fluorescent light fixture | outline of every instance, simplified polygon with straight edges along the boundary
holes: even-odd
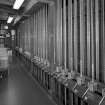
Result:
[[[4,25],[4,29],[8,29],[8,28],[7,24],[5,27]]]
[[[16,0],[13,6],[13,9],[19,9],[23,3],[25,1],[23,0]]]
[[[9,16],[7,22],[7,23],[11,23],[13,19],[13,17]]]

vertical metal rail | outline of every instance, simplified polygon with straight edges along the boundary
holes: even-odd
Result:
[[[21,31],[19,29],[19,48],[21,45]]]
[[[20,38],[20,49],[22,46],[22,29],[23,31],[22,25],[20,25],[21,29],[20,30],[21,35]]]
[[[27,21],[27,47],[26,51],[30,50],[29,49],[29,18]]]
[[[103,0],[102,1],[103,13],[103,79],[105,84],[105,69],[104,71],[105,67],[105,52],[104,54],[105,50],[105,12],[104,14],[105,8],[105,1]]]
[[[26,41],[25,46],[25,51],[27,48],[27,21],[26,19],[25,28],[25,33],[26,31],[25,36],[25,43]]]
[[[28,41],[28,47],[27,51],[30,52],[30,26],[31,28],[30,23],[30,19],[28,17],[28,39],[27,37]]]
[[[23,48],[24,50],[25,42],[25,23],[23,23],[24,30],[23,39]]]
[[[40,47],[41,56],[40,54],[42,61],[41,59],[41,63],[44,63],[42,62],[43,60],[43,48],[42,50],[43,46],[43,40],[42,27],[42,17],[43,19],[42,14],[42,6],[40,9],[40,43],[41,49]],[[42,83],[42,70],[40,68],[40,83]]]
[[[27,19],[26,26],[26,49],[24,50],[27,50],[28,44],[28,21]]]
[[[29,51],[31,54],[31,36],[32,24],[31,25],[32,15],[29,19],[29,26],[30,24],[29,29]]]
[[[39,48],[39,53],[38,51],[39,55],[39,58],[41,58],[41,47],[40,34],[40,8],[38,11],[38,40],[39,46],[38,44]]]
[[[68,40],[69,44],[69,67],[72,71],[73,69],[73,50],[72,52],[73,48],[72,39],[73,35],[72,37],[73,33],[72,35],[72,0],[68,0],[68,35],[69,33],[68,38],[69,42]]]
[[[41,37],[40,32],[40,8],[38,11],[39,15],[38,16],[38,34],[39,32],[38,36],[39,46],[39,58],[41,58],[41,40],[40,35]]]
[[[28,45],[29,43],[28,48],[28,52],[30,52],[30,37],[31,35],[30,30],[31,32],[30,28],[31,30],[30,18],[28,20],[29,25],[28,23]]]
[[[45,6],[43,9],[43,25],[44,37],[44,59],[46,59],[46,32],[45,28],[46,30],[45,25]]]
[[[48,29],[47,27],[48,31],[48,37],[47,35],[48,41],[48,47],[47,45],[48,51],[48,59],[51,64],[50,60],[51,62],[50,54],[52,53],[49,51],[53,49],[54,48],[50,49],[51,45],[50,46],[51,42],[51,28],[53,28],[49,25],[51,25],[52,17],[50,17],[50,12],[51,8],[52,7],[48,6],[48,12],[47,10],[48,14],[47,22],[48,24]],[[50,22],[50,20],[51,20],[51,21]],[[53,43],[52,42],[52,44],[53,44]],[[53,56],[53,55],[52,54],[52,56]]]
[[[18,37],[20,37],[19,41],[20,39],[19,48],[21,45],[21,29],[19,30],[20,32],[20,36]],[[21,27],[21,26],[20,25],[20,27]]]
[[[48,25],[48,21],[47,23],[48,17],[48,9],[47,11],[48,7],[46,3],[45,5],[45,29],[46,41],[46,60],[48,60],[48,49],[49,51],[48,46],[48,29],[47,31]]]
[[[53,35],[54,39],[53,41],[54,45],[54,50],[53,54],[54,52],[54,56],[53,60],[54,58],[53,62],[53,66],[55,66],[56,62],[56,10],[55,3],[52,5],[54,5],[53,10],[54,8],[54,15],[53,13],[54,17],[53,16],[54,20],[53,18],[54,22],[54,28],[53,33],[54,31],[54,37]]]
[[[29,31],[29,18],[27,21],[27,47],[26,51],[28,51],[29,47],[29,37],[28,39],[29,35],[28,37]]]
[[[34,11],[34,56],[36,56],[36,13]]]
[[[43,11],[41,7],[41,14],[40,12],[41,20],[41,27],[40,25],[41,29],[40,28],[41,32],[41,58],[43,58],[43,40],[42,27],[43,20],[42,17],[43,19],[42,14]]]
[[[102,0],[100,0],[100,1],[99,5],[100,3],[99,10],[100,10],[99,15],[99,21],[100,19],[99,24],[99,35],[100,33],[99,38],[100,38],[99,41],[99,80],[100,82],[104,82],[104,68],[105,70],[104,65],[104,52],[105,54],[104,49],[104,24],[103,26],[104,22],[104,11],[103,13],[104,9],[104,1]]]
[[[32,22],[31,20],[32,24],[32,28],[31,32],[32,30],[31,42],[31,47],[32,45],[31,49],[32,53],[32,58],[34,55],[34,26],[35,28],[34,23],[34,13],[32,16]]]
[[[37,41],[38,45],[37,43],[38,47],[38,54],[37,52],[39,58],[39,22],[38,24],[39,20],[39,11],[37,11]]]
[[[46,4],[44,7],[44,12],[45,17],[44,20],[45,18],[44,22],[45,32],[45,60],[47,56],[47,39],[46,26]]]
[[[42,9],[42,41],[43,39],[42,46],[43,46],[42,49],[43,55],[43,59],[45,59],[45,31],[44,27],[45,29],[44,24],[45,19],[44,14],[44,6]]]
[[[64,40],[64,70],[67,71],[67,38],[66,25],[67,24],[66,17],[66,0],[63,0],[63,34],[64,38],[63,36]]]
[[[84,15],[83,13],[84,21],[84,37],[85,35],[84,40],[84,74],[86,77],[88,73],[87,68],[88,68],[87,65],[87,15],[86,17],[87,13],[87,1],[89,0],[86,0],[83,2],[84,6]]]
[[[90,65],[91,61],[91,46],[90,45],[91,41],[90,43],[91,39],[90,36],[91,38],[90,34],[91,36],[91,32],[89,31],[91,31],[90,24],[91,19],[90,18],[90,11],[91,5],[90,0],[87,0],[87,68],[88,74],[87,72],[88,76],[90,76],[91,64]]]
[[[36,16],[34,11],[34,18],[33,16],[34,20],[34,31],[33,29],[34,33],[33,31],[34,36],[33,34],[34,42],[33,46],[34,52],[34,57],[36,54]]]
[[[24,22],[24,49],[22,50],[25,50],[26,40],[26,22]]]
[[[31,51],[30,47],[31,49],[31,27],[32,29],[31,20],[31,16],[29,19],[29,52]]]
[[[29,51],[29,26],[30,28],[29,22],[29,18],[27,21],[27,50],[25,51]]]
[[[20,47],[22,47],[22,31],[23,27],[22,29],[22,23],[20,26]]]
[[[36,11],[36,56],[38,56],[38,24],[37,26],[38,22],[37,20],[38,18],[38,13]]]
[[[72,16],[73,14],[73,9],[72,11],[73,7],[72,0],[68,0],[68,46],[69,44],[68,48],[69,56],[68,54],[69,60],[69,68],[71,72],[73,69],[73,42],[72,44],[73,40],[72,42],[73,36],[73,26],[72,28],[73,20]],[[73,93],[69,92],[69,95],[68,93],[70,101],[70,105],[74,105],[74,100]]]
[[[34,46],[35,48],[34,43],[34,35],[35,29],[34,31],[35,27],[34,22],[35,22],[34,17],[34,12],[32,16],[33,20],[33,40],[32,38],[33,42],[33,43],[32,47],[33,45],[32,50],[33,52],[32,57],[34,57]]]
[[[59,4],[60,8],[59,6],[60,11],[59,9],[60,14],[58,15],[60,15],[59,22],[59,36],[58,34],[59,38],[58,36],[59,39],[58,39],[60,43],[59,42],[60,46],[60,54],[59,58],[60,56],[59,60],[59,64],[58,65],[62,66],[63,60],[62,54],[63,55],[62,53],[63,49],[62,41],[63,43],[62,35],[63,37],[63,27],[62,29],[63,25],[62,27],[63,21],[62,23],[63,17],[63,10],[62,8],[63,4],[62,3],[64,1],[60,0],[59,2],[60,6]],[[59,55],[58,53],[57,57]],[[61,1],[62,1],[62,2],[61,2]]]
[[[55,40],[54,42],[55,38],[55,3],[52,4],[50,4],[49,7],[49,13],[50,17],[49,15],[50,18],[49,19],[51,28],[50,31],[51,36],[50,41],[51,39],[50,46],[50,50],[51,48],[50,53],[51,51],[50,56],[52,66],[54,66],[54,48]]]
[[[22,34],[21,38],[22,42],[21,40],[21,49],[23,46],[23,39],[22,41],[23,37],[23,23],[22,21],[21,30],[21,36]]]
[[[24,45],[25,39],[24,40],[25,35],[25,31],[24,20],[23,23],[23,34],[22,38],[23,42],[23,46],[22,49],[24,49]]]
[[[84,48],[85,46],[84,43],[85,45],[84,41],[85,37],[85,33],[84,30],[85,32],[84,26],[85,28],[84,23],[84,0],[80,0],[80,61],[82,62],[82,66],[80,66],[80,69],[83,69],[81,71],[84,75]]]
[[[41,8],[37,11],[39,11],[39,45],[40,43],[39,47],[40,51],[39,50],[40,60],[41,62],[42,54],[42,50],[41,52],[42,48],[42,44],[41,31],[41,23],[42,25],[41,20]],[[39,81],[41,84],[41,70],[39,66],[38,70],[39,74]]]
[[[46,22],[46,18],[45,20],[46,16],[46,8],[44,4],[43,11],[43,27],[44,39],[44,57],[46,60],[46,24],[45,26]]]
[[[32,39],[33,35],[33,15],[31,15],[30,22],[30,28],[31,26],[30,31],[30,51],[31,55],[33,55],[33,51],[31,50],[33,50],[32,46],[33,48],[32,44],[33,46],[33,37]]]
[[[22,38],[23,42],[22,49],[24,49],[24,32],[25,34],[24,27],[24,21],[23,23],[23,34]]]
[[[95,61],[96,65],[96,79],[99,80],[99,0],[95,0],[95,27],[96,25],[95,29],[96,39],[95,40],[96,44],[95,42],[96,46],[96,51],[92,53],[94,53],[96,52],[96,63]],[[94,39],[93,38],[93,40],[94,40]]]
[[[78,54],[77,50],[78,52],[77,47],[77,40],[78,38],[77,33],[78,35],[77,30],[77,0],[74,0],[74,68],[77,72],[77,52]]]
[[[24,48],[25,51],[26,47],[26,20],[24,23],[24,33],[25,31],[24,36],[24,45],[25,43]]]
[[[38,24],[37,26],[38,22],[37,20],[38,18],[38,13],[36,11],[36,45],[37,43],[36,50],[36,56],[38,56]]]
[[[57,38],[56,36],[57,40],[57,65],[61,65],[62,63],[62,4],[61,0],[57,0]]]
[[[25,42],[24,51],[26,48],[26,21],[25,21],[24,25],[25,27],[25,31],[24,29],[25,33],[25,40],[24,38]]]
[[[38,10],[37,13],[37,56],[39,56],[39,46],[38,39],[39,41],[38,34],[39,34],[38,29],[38,17],[39,19],[38,14]]]
[[[94,15],[93,17],[94,13],[94,2],[95,1],[91,0],[91,46],[92,60],[92,65],[91,63],[92,71],[92,77],[93,75],[92,80],[94,80],[94,78],[93,73],[95,76],[94,68],[95,62],[94,61],[95,57],[95,53],[94,48],[95,48],[94,41]]]
[[[42,25],[43,21],[43,8],[41,8],[41,42],[42,40],[41,45],[42,43],[41,48],[41,55],[43,59],[43,29]]]
[[[45,37],[43,25],[44,27],[43,23],[44,25],[44,11],[43,13],[44,8],[42,8],[42,56],[44,60],[44,43]]]
[[[24,49],[24,32],[25,34],[24,27],[24,20],[23,22],[23,37],[22,35],[23,44],[22,49]]]
[[[35,13],[36,17],[35,15],[36,19],[36,27],[35,25],[36,29],[36,56],[38,56],[38,39],[37,41],[38,37],[37,36],[38,32],[37,34],[38,29],[37,24],[37,12]]]
[[[24,38],[23,36],[24,41],[24,45],[23,50],[25,49],[25,32],[26,34],[25,29],[25,20],[24,23]]]
[[[68,1],[64,0],[63,1],[63,5],[62,3],[63,7],[63,20],[62,18],[63,22],[63,31],[64,45],[64,69],[67,73],[67,28],[66,30],[67,26],[66,28],[67,22],[66,18],[67,20],[66,13],[66,2]],[[66,105],[67,103],[67,94],[66,93],[67,89],[65,88],[64,87],[65,98],[64,96],[65,100],[64,98],[65,102],[64,104]],[[63,50],[62,49],[62,51],[63,51]]]

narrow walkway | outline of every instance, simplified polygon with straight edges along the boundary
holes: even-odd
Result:
[[[45,93],[36,82],[31,79],[23,69],[24,69],[26,68],[21,65],[19,61],[16,61],[16,59],[11,63],[13,64],[10,64],[9,70],[9,74],[8,83],[7,80],[1,82],[0,85],[1,85],[0,88],[0,105],[55,105],[50,99],[46,93],[45,95]]]

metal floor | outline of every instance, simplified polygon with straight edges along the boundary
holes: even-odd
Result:
[[[4,80],[0,82],[0,105],[55,105],[55,104],[46,93],[40,86],[37,82],[32,79],[25,71],[25,69],[26,69],[22,63],[20,63],[20,61],[15,58],[10,65],[9,70],[9,75],[8,80]]]

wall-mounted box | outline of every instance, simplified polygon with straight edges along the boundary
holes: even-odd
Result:
[[[78,97],[83,98],[84,95],[85,97],[85,95],[88,91],[89,89],[87,85],[83,84],[84,85],[76,85],[76,86],[73,91]]]
[[[69,79],[64,83],[66,84],[64,84],[66,88],[69,88],[69,90],[74,91],[72,90],[76,87],[77,83],[76,79]]]
[[[92,81],[88,83],[89,90],[93,92],[97,91],[97,84],[98,86],[97,82],[94,82]]]
[[[102,96],[94,92],[92,92],[89,90],[85,95],[83,98],[84,101],[90,105],[99,105],[100,101],[102,100]]]
[[[73,91],[78,97],[83,98],[84,95],[85,97],[85,95],[88,91],[89,90],[88,85],[89,80],[83,77],[84,78],[78,77],[77,78],[77,84]],[[82,83],[81,80],[81,79],[83,79]],[[79,79],[79,80],[78,81],[78,79]],[[79,83],[78,84],[78,82],[79,82]]]

